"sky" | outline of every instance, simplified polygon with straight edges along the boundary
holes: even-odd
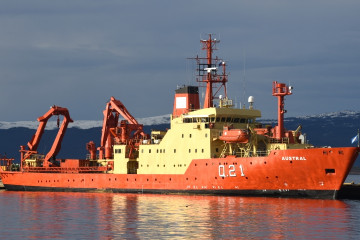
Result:
[[[0,0],[0,121],[31,121],[47,112],[50,106],[55,105],[68,108],[74,120],[102,120],[102,113],[108,100],[113,96],[123,102],[131,114],[138,118],[151,117],[172,113],[174,93],[177,86],[185,84],[197,85],[193,77],[193,64],[189,58],[204,54],[201,50],[200,39],[207,38],[207,34],[214,33],[220,42],[214,54],[227,62],[229,74],[228,95],[239,105],[251,95],[255,98],[255,108],[261,110],[263,118],[276,118],[277,100],[272,95],[272,81],[284,82],[294,87],[293,95],[286,97],[286,116],[300,116],[347,110],[360,111],[360,1],[332,0],[306,1],[237,1],[194,1],[184,0],[180,1],[80,0],[47,1],[43,0]]]

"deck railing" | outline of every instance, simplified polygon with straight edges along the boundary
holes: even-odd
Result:
[[[72,168],[56,167],[23,167],[22,171],[23,170],[25,172],[30,172],[49,173],[85,173],[104,172],[108,170],[107,167],[103,166],[96,166],[94,167],[76,167]]]

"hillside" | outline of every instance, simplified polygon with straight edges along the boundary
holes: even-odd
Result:
[[[341,146],[352,146],[351,142],[351,138],[357,134],[357,129],[360,128],[360,112],[348,111],[341,111],[343,112],[330,113],[311,116],[295,117],[285,119],[285,127],[288,129],[296,129],[298,125],[302,125],[302,133],[305,133],[308,141],[316,146],[330,146],[334,147]],[[60,158],[84,158],[87,153],[85,146],[87,142],[93,140],[97,146],[99,144],[101,133],[101,121],[79,121],[73,123],[67,131],[62,144],[62,148],[58,156]],[[37,126],[37,122],[15,122],[11,123],[5,122],[0,122],[0,154],[7,154],[7,156],[19,159],[19,146],[27,143],[35,132]],[[162,130],[169,128],[169,115],[140,119],[139,122],[144,124],[145,131],[149,133],[151,129]],[[38,148],[39,152],[47,152],[50,148],[57,131],[55,122],[49,122],[47,130],[46,130]],[[272,125],[276,125],[276,120],[263,119],[261,122],[265,124]],[[360,166],[359,158],[355,165]]]

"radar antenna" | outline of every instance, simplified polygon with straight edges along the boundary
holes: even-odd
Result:
[[[202,43],[202,50],[206,50],[207,54],[205,58],[201,58],[197,56],[195,59],[197,62],[197,70],[198,74],[196,80],[201,83],[206,83],[206,91],[204,99],[204,103],[203,108],[209,108],[214,106],[212,101],[217,97],[215,97],[222,87],[224,87],[224,92],[225,98],[227,97],[226,84],[228,75],[226,73],[226,62],[221,59],[217,57],[213,59],[213,51],[217,50],[215,45],[221,41],[214,38],[213,39],[210,33],[208,39],[199,41]],[[219,84],[221,85],[213,92],[215,84]],[[222,73],[218,74],[218,68],[222,66]]]

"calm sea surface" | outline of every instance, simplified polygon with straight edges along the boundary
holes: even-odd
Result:
[[[2,190],[0,194],[0,239],[21,239],[25,238],[58,239],[227,239],[360,239],[360,200],[322,200],[300,199],[287,199],[256,197],[195,196],[181,195],[158,195],[95,193],[10,192]],[[351,181],[360,182],[360,176],[350,176]]]

